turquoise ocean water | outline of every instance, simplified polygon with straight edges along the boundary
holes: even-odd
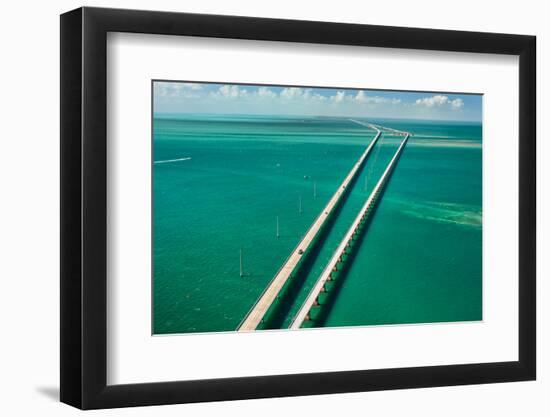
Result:
[[[234,330],[327,202],[376,132],[345,118],[288,117],[155,114],[153,129],[153,333],[159,334]],[[368,121],[413,133],[346,271],[334,283],[323,306],[306,326],[342,326],[482,320],[482,175],[481,125],[472,123],[369,119]],[[284,328],[288,326],[403,138],[384,134],[372,151],[364,167],[332,222],[323,231],[323,236],[264,323],[263,328]],[[242,251],[244,277],[240,277],[240,255]],[[276,236],[277,216],[280,236]]]

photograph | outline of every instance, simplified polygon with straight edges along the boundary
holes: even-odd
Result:
[[[152,254],[152,335],[269,330],[284,330],[483,321],[482,233],[483,127],[483,94],[472,92],[410,91],[315,86],[265,85],[187,80],[152,80]]]
[[[9,200],[29,209],[23,223],[6,216],[24,253],[6,282],[22,286],[7,309],[28,316],[29,321],[10,320],[27,335],[13,346],[49,346],[30,367],[15,366],[9,375],[37,386],[34,397],[44,399],[58,386],[58,401],[80,410],[130,407],[140,415],[161,412],[180,415],[184,407],[226,415],[265,414],[268,399],[271,414],[304,412],[327,415],[365,407],[374,414],[406,415],[417,409],[428,417],[453,404],[457,415],[506,413],[536,415],[549,388],[537,381],[537,342],[548,335],[537,331],[537,273],[537,226],[538,182],[537,125],[539,38],[547,32],[543,15],[524,5],[495,14],[492,6],[461,7],[437,18],[417,10],[436,10],[439,2],[423,8],[402,1],[403,14],[387,3],[308,7],[289,1],[289,11],[257,10],[238,4],[162,9],[63,5],[56,36],[50,36],[60,53],[49,53],[43,44],[52,21],[46,11],[31,21],[42,33],[25,35],[29,45],[13,44],[18,59],[36,73],[36,52],[58,60],[42,68],[56,80],[39,84],[50,94],[24,94],[16,81],[6,84],[18,94],[5,102],[18,114],[8,125],[6,143],[20,146],[19,152],[8,152],[8,185],[23,171],[29,172],[27,187],[15,186],[17,198]],[[42,272],[33,270],[37,285],[18,277],[24,266],[44,268],[43,247],[52,250],[52,232],[41,242],[21,229],[42,216],[45,194],[51,195],[58,225],[58,286],[47,286]],[[57,165],[58,194],[38,185],[47,171],[32,175],[27,166]],[[49,124],[60,133],[55,155],[44,153],[44,130]],[[12,405],[31,404],[29,395],[10,396]],[[29,116],[35,98],[44,105]],[[193,403],[220,402],[198,409]],[[40,162],[24,165],[22,155]],[[35,315],[25,305],[42,306]]]

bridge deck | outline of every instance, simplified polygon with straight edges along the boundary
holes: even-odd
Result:
[[[237,330],[240,331],[251,331],[256,329],[262,321],[265,315],[275,300],[311,244],[342,197],[346,192],[348,186],[354,178],[360,169],[369,153],[377,141],[381,134],[381,130],[367,125],[377,131],[377,134],[352,168],[344,180],[316,220],[311,226],[303,238],[287,259],[240,325]]]
[[[290,327],[292,329],[299,329],[302,325],[304,321],[309,319],[310,310],[315,306],[319,304],[318,300],[319,294],[325,290],[325,284],[332,279],[332,273],[337,270],[337,265],[343,262],[343,258],[350,247],[361,226],[367,218],[370,211],[375,205],[379,195],[387,181],[391,172],[397,161],[399,156],[409,137],[409,133],[403,132],[405,136],[398,149],[389,163],[381,177],[365,203],[327,265],[309,294],[304,303],[295,317]]]

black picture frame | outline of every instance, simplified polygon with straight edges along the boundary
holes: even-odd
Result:
[[[210,15],[94,8],[84,7],[61,15],[61,253],[61,401],[81,409],[89,409],[335,393],[533,380],[536,376],[536,40],[533,36],[301,21]],[[107,180],[106,41],[108,32],[120,32],[328,44],[517,55],[519,62],[519,361],[504,362],[299,374],[120,385],[107,386],[107,271]]]

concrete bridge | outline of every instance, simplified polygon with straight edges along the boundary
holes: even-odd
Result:
[[[371,150],[378,140],[381,134],[381,130],[369,124],[361,124],[377,131],[376,135],[359,158],[320,214],[311,226],[303,238],[292,252],[241,323],[237,329],[239,331],[251,331],[256,330],[261,323],[270,308],[281,292],[284,286],[298,266],[319,233],[343,197],[348,191],[350,185],[359,172]]]
[[[326,291],[326,284],[333,279],[333,275],[345,261],[347,256],[353,249],[353,243],[361,231],[364,224],[368,218],[369,214],[374,208],[382,191],[387,183],[403,149],[408,141],[409,135],[407,132],[403,132],[405,137],[370,195],[363,206],[327,265],[323,271],[303,304],[294,319],[290,327],[292,329],[299,329],[305,321],[310,320],[310,313],[313,308],[319,306],[319,297],[321,293]]]

